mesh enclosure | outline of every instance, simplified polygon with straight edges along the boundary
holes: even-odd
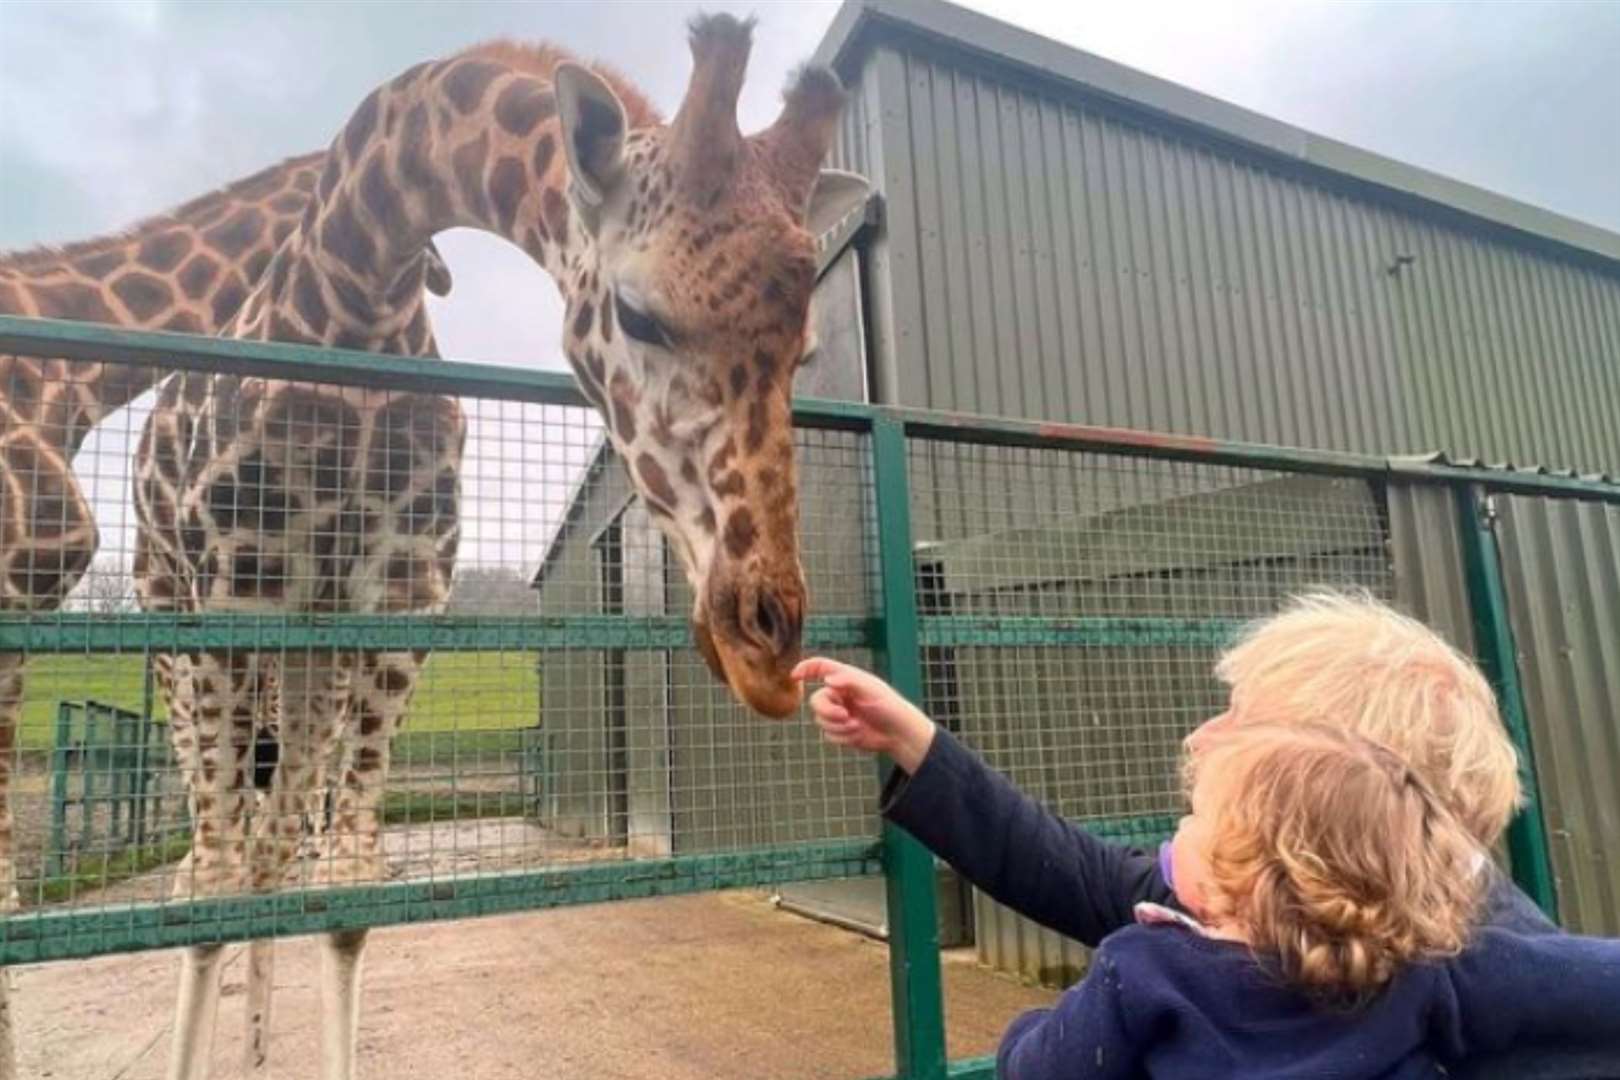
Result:
[[[1383,512],[1372,488],[1360,478],[1304,475],[1081,452],[913,441],[909,453],[928,709],[1016,783],[1064,815],[1112,838],[1147,843],[1169,834],[1182,805],[1178,769],[1181,740],[1194,726],[1225,709],[1225,693],[1212,674],[1220,650],[1246,621],[1270,614],[1291,594],[1322,586],[1362,588],[1387,599],[1393,588]]]
[[[88,433],[53,429],[46,440],[74,451],[69,486],[46,455],[7,457],[8,515],[36,541],[11,564],[4,656],[9,669],[25,658],[12,787],[15,875],[22,910],[4,921],[8,955],[28,959],[505,910],[652,892],[877,872],[872,762],[824,745],[808,722],[770,722],[737,705],[690,646],[691,589],[586,407],[410,392],[357,384],[292,383],[186,370],[172,375]],[[813,597],[806,646],[871,665],[870,466],[866,437],[849,432],[800,430],[802,556]],[[272,902],[199,909],[188,901],[257,894]]]

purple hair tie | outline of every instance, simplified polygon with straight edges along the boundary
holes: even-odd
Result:
[[[1158,855],[1158,865],[1167,888],[1173,889],[1172,866],[1172,841],[1165,841],[1160,845]]]

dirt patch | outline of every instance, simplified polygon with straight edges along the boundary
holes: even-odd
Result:
[[[522,1080],[731,1080],[854,1080],[893,1074],[887,948],[879,941],[778,910],[763,893],[747,891],[643,901],[376,931],[367,954],[359,1074],[368,1080],[440,1080],[444,1077]],[[163,952],[13,969],[22,1075],[56,1080],[155,1080],[164,1074],[179,954]],[[990,1054],[1011,1017],[1055,998],[973,964],[970,950],[947,953],[944,968],[951,1056]],[[271,1058],[278,1078],[319,1077],[318,948],[314,938],[278,944]],[[212,1075],[238,1076],[244,1033],[241,949],[236,947],[226,972]]]

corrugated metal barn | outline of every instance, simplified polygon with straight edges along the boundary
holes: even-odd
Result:
[[[1620,475],[1620,236],[1289,127],[941,2],[850,0],[818,49],[852,91],[833,165],[869,176],[880,193],[866,216],[829,237],[817,313],[823,350],[798,383],[800,394],[1359,453],[1543,466],[1603,478]],[[1049,485],[1029,459],[937,457],[922,449],[914,461],[916,554],[924,597],[947,611],[1249,617],[1263,610],[1232,610],[1221,582],[1264,561],[1265,597],[1324,581],[1364,586],[1405,606],[1473,648],[1455,506],[1443,490],[1325,478],[1238,478],[1212,472]],[[1573,928],[1620,934],[1620,506],[1511,496],[1494,505],[1561,916]],[[756,822],[763,840],[792,836],[794,818],[815,812],[868,828],[873,810],[866,761],[790,806],[677,806],[671,792],[703,791],[717,723],[769,765],[809,731],[741,724],[682,653],[543,659],[540,708],[585,729],[547,732],[550,759],[626,775],[617,807],[570,799],[567,776],[555,776],[543,815],[562,828],[611,840],[615,820],[666,836],[673,852],[704,844],[719,820]],[[1138,649],[1122,681],[1119,655],[1031,650],[1014,656],[945,652],[930,661],[931,710],[972,730],[1000,768],[1074,817],[1113,822],[1136,814],[1127,762],[1098,762],[1125,745],[1157,769],[1174,762],[1177,734],[1221,700],[1202,656],[1187,664]],[[684,613],[685,590],[616,464],[603,455],[583,481],[536,583],[543,614],[594,595],[599,612]],[[834,433],[802,434],[807,575],[819,613],[868,613],[859,453]],[[961,896],[944,876],[946,940],[974,934],[987,961],[1060,982],[1079,967],[1079,951],[978,897]],[[1020,664],[1061,668],[1048,687],[1087,687],[1096,722],[1067,741],[994,759],[1007,716],[1062,708]],[[862,924],[882,923],[881,881],[789,890],[796,903]],[[1109,609],[1109,583],[1127,576],[1176,582],[1176,610]],[[1308,535],[1278,535],[1242,511],[1279,501],[1325,524]],[[1122,556],[1108,538],[1154,529],[1199,537],[1201,544]],[[1008,525],[1034,504],[1071,522],[1034,536]],[[1126,739],[1129,717],[1163,714],[1164,727]],[[746,799],[746,777],[711,785]]]
[[[885,196],[886,226],[871,246],[874,397],[906,405],[1194,434],[1245,441],[1373,453],[1445,452],[1458,456],[1620,473],[1620,237],[1288,126],[940,2],[873,2],[847,4],[818,52],[855,92],[834,164],[873,178]]]

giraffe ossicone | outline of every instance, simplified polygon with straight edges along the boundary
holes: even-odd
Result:
[[[752,24],[719,15],[693,22],[693,72],[684,100],[670,126],[635,125],[609,81],[574,63],[559,65],[555,77],[572,209],[586,244],[567,293],[567,355],[586,394],[602,413],[617,451],[656,523],[669,538],[694,592],[693,637],[712,671],[758,712],[780,718],[798,706],[799,688],[789,675],[798,657],[808,599],[799,559],[797,485],[790,405],[793,374],[809,348],[808,305],[815,282],[815,237],[865,201],[870,187],[862,178],[821,168],[845,97],[836,77],[823,69],[803,68],[790,83],[779,119],[764,131],[744,137],[737,127],[736,109],[750,50]]]

